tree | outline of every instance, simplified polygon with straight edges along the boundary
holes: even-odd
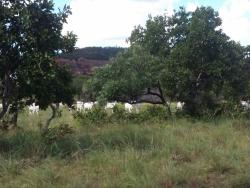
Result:
[[[219,27],[221,24],[221,20],[216,12],[210,7],[202,7],[197,9],[192,14],[189,22],[185,23],[186,33],[183,40],[177,43],[171,52],[167,66],[168,72],[173,73],[164,75],[165,79],[165,87],[169,90],[174,90],[176,99],[179,100],[184,101],[186,110],[190,115],[197,116],[207,115],[207,113],[211,113],[215,115],[221,99],[231,100],[234,92],[230,92],[230,95],[226,95],[230,88],[236,90],[232,86],[239,74],[240,62],[242,58],[242,50],[241,46],[232,41],[230,41],[228,36],[225,35]]]
[[[164,95],[158,75],[161,65],[158,58],[151,55],[148,51],[137,45],[133,45],[133,46],[118,55],[116,58],[112,59],[112,63],[101,69],[97,70],[96,74],[92,78],[89,85],[94,96],[96,98],[100,101],[115,100],[132,103],[135,102],[146,102],[156,104],[164,104],[168,110],[169,113],[171,113],[169,107],[167,99]],[[150,95],[157,99],[148,99],[142,96],[148,96]]]
[[[198,8],[193,12],[187,12],[182,6],[179,11],[175,11],[174,15],[170,17],[161,16],[149,17],[145,27],[139,26],[135,27],[129,39],[131,46],[127,51],[117,56],[114,60],[112,64],[99,71],[93,79],[93,86],[97,96],[102,98],[115,99],[124,98],[135,99],[144,94],[145,89],[148,94],[152,93],[156,96],[161,99],[161,103],[167,105],[167,100],[177,100],[185,102],[185,111],[192,116],[202,116],[210,114],[215,115],[219,113],[218,109],[222,100],[237,102],[240,96],[237,90],[244,87],[241,77],[242,69],[243,48],[238,44],[233,41],[219,28],[222,22],[217,12],[210,7],[202,7]],[[151,92],[156,90],[158,92]]]
[[[70,87],[67,87],[71,81],[71,76],[64,69],[59,67],[55,62],[55,57],[61,53],[73,50],[76,40],[76,36],[71,31],[64,36],[61,34],[64,22],[66,24],[66,19],[70,13],[70,8],[66,6],[56,14],[53,8],[54,5],[52,0],[2,0],[0,4],[0,78],[1,82],[0,95],[2,99],[3,109],[0,113],[0,119],[9,111],[15,113],[25,105],[36,101],[43,109],[56,102],[64,102],[69,104],[72,100],[72,92]],[[66,97],[64,93],[70,94]]]

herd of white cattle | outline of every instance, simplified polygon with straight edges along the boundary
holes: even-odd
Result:
[[[77,111],[86,111],[91,110],[94,106],[98,104],[98,102],[85,102],[85,103],[81,101],[77,101],[75,105]],[[124,106],[126,111],[130,113],[131,113],[134,107],[136,110],[137,112],[137,110],[140,106],[140,104],[135,104],[133,107],[133,105],[129,103],[125,103]],[[105,105],[104,109],[107,110],[111,110],[113,113],[113,108],[118,104],[117,101],[113,101],[115,102],[109,102]]]
[[[77,101],[76,104],[73,105],[73,108],[71,108],[69,108],[70,112],[74,108],[76,111],[81,112],[83,111],[84,112],[91,110],[96,105],[98,105],[98,102],[87,102]],[[134,111],[137,113],[139,112],[142,105],[141,103],[129,104],[131,103],[124,103],[124,108],[126,112],[131,113]],[[39,110],[39,106],[34,103],[28,106],[29,114],[31,115],[38,114]],[[113,112],[113,108],[119,103],[116,101],[112,102],[108,102],[105,106],[104,108],[106,111],[109,110],[112,112]],[[246,110],[250,110],[250,101],[240,101],[240,103],[243,109]],[[182,110],[185,104],[184,102],[177,102],[176,105],[176,110]],[[65,106],[61,103],[59,103],[59,107],[63,108],[61,107]],[[0,109],[4,108],[3,107],[2,103],[0,103]]]

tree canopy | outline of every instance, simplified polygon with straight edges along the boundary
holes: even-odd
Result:
[[[63,24],[66,23],[67,16],[71,13],[69,6],[64,6],[63,10],[55,11],[53,1],[49,0],[2,0],[0,3],[0,79],[0,94],[4,108],[0,114],[0,119],[7,112],[10,106],[20,108],[25,104],[36,102],[43,108],[45,108],[52,103],[59,102],[64,102],[69,104],[72,102],[73,92],[70,87],[71,75],[65,69],[58,66],[55,62],[55,57],[61,53],[73,50],[76,40],[76,35],[69,31],[66,35],[62,35]]]
[[[244,48],[239,44],[231,40],[220,28],[222,21],[217,12],[210,7],[199,7],[193,12],[188,12],[182,7],[170,17],[163,16],[149,17],[146,23],[145,27],[140,26],[136,26],[128,40],[131,46],[125,52],[121,53],[114,59],[112,64],[98,71],[92,80],[92,87],[97,97],[105,98],[109,100],[114,99],[137,100],[143,95],[150,94],[159,98],[162,104],[168,105],[167,101],[176,100],[185,102],[185,109],[188,114],[196,116],[211,114],[215,115],[220,112],[220,107],[221,101],[226,100],[232,102],[239,102],[240,98],[244,95],[243,90],[246,86],[246,80],[250,80],[245,75],[243,67],[249,65],[245,60],[250,58],[248,56],[244,58]]]

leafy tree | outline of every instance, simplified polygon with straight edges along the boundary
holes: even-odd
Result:
[[[145,90],[161,99],[161,103],[167,106],[167,100],[179,100],[185,102],[185,109],[188,114],[195,116],[201,116],[210,114],[215,115],[219,113],[218,109],[222,100],[237,102],[240,96],[239,90],[245,87],[242,81],[242,67],[243,49],[240,45],[231,40],[220,28],[222,22],[217,12],[210,7],[201,7],[192,12],[188,12],[183,8],[175,12],[172,17],[158,16],[152,18],[150,15],[145,27],[139,26],[135,27],[129,39],[131,46],[128,50],[122,53],[115,58],[112,64],[97,72],[93,79],[93,89],[98,97],[110,99],[138,99],[138,96],[144,95]],[[152,92],[155,88],[158,92]]]
[[[244,49],[243,58],[241,69],[242,74],[240,74],[239,78],[241,82],[241,85],[243,85],[246,87],[241,87],[238,91],[239,94],[241,99],[244,100],[250,100],[250,67],[250,46],[246,46]],[[239,85],[235,86],[238,87],[239,87]]]
[[[179,100],[184,101],[187,112],[192,115],[206,115],[211,112],[215,114],[221,99],[229,99],[230,96],[236,96],[231,91],[229,95],[226,95],[229,88],[236,90],[232,86],[233,83],[239,83],[235,80],[239,75],[239,70],[242,53],[241,46],[232,41],[230,41],[228,36],[225,35],[219,27],[221,24],[221,20],[216,12],[210,7],[203,7],[195,9],[197,10],[191,14],[192,16],[183,28],[186,28],[184,39],[177,43],[171,52],[167,69],[171,74],[164,75],[165,79],[165,87],[169,90],[175,91],[175,97]]]
[[[151,55],[148,51],[137,45],[133,45],[133,46],[118,55],[116,58],[112,59],[112,63],[103,68],[98,70],[91,80],[90,85],[91,90],[94,95],[99,101],[114,100],[122,101],[127,102],[145,102],[157,104],[164,104],[168,110],[170,112],[166,97],[165,96],[161,87],[161,84],[158,76],[158,72],[161,67],[161,65],[158,58]],[[152,96],[157,99],[144,98],[142,96]]]
[[[71,77],[67,71],[59,67],[55,62],[55,57],[62,52],[66,52],[73,50],[76,41],[76,37],[71,31],[64,36],[61,33],[62,29],[67,17],[70,13],[70,7],[66,6],[57,13],[54,10],[54,5],[52,0],[2,0],[0,4],[0,76],[1,84],[0,93],[3,105],[3,109],[0,113],[0,119],[5,115],[8,110],[17,114],[18,110],[25,105],[36,101],[43,109],[47,108],[50,104],[58,102],[64,102],[68,104],[72,103],[72,96],[73,90],[68,86],[71,81]]]

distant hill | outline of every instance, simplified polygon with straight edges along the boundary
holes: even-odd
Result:
[[[72,52],[72,53],[67,54],[63,54],[59,57],[62,58],[73,60],[76,60],[80,58],[99,60],[108,60],[112,57],[116,56],[117,53],[123,50],[124,50],[124,48],[116,47],[87,47],[85,48],[77,49]]]
[[[110,63],[110,58],[114,57],[120,52],[124,50],[124,48],[116,47],[87,47],[85,48],[77,49],[72,52],[67,54],[63,54],[58,57],[56,61],[57,62],[61,65],[65,65],[69,67],[73,74],[82,74],[87,75],[92,73],[95,68],[101,67],[109,63]]]
[[[63,66],[66,66],[71,70],[73,74],[78,75],[88,75],[92,73],[94,69],[101,67],[111,62],[104,60],[93,60],[82,58],[76,59],[78,60],[72,60],[63,58],[59,58],[55,61],[58,63]]]

